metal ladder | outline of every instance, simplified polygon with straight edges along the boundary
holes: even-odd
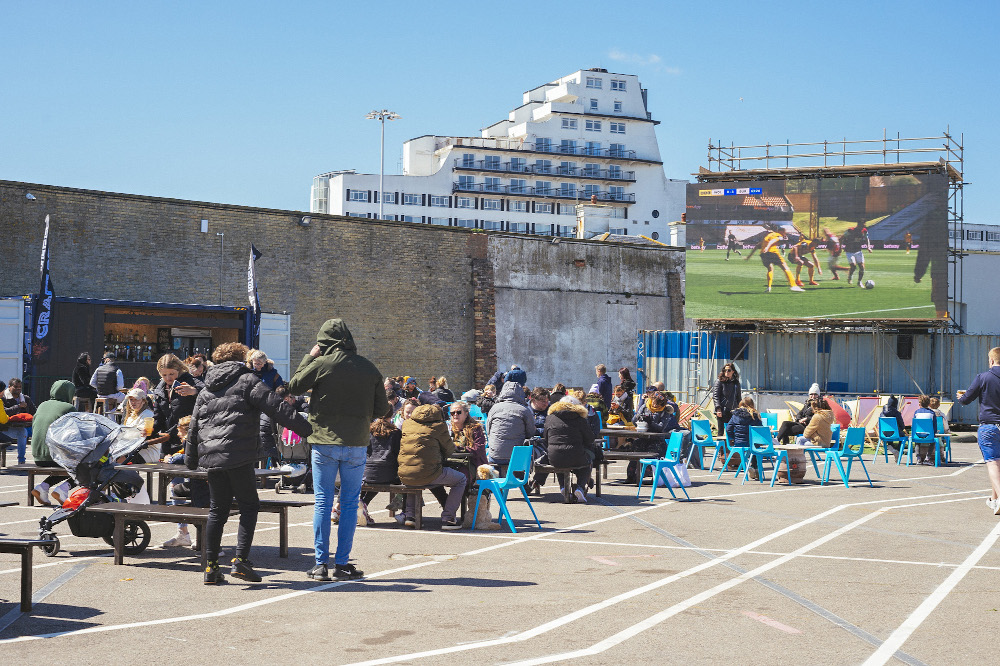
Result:
[[[699,385],[700,370],[701,364],[701,331],[694,331],[690,338],[687,362],[686,390],[688,403],[697,403],[697,393]]]

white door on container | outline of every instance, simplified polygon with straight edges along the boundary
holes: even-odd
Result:
[[[260,328],[260,348],[271,360],[281,376],[287,382],[290,378],[290,315],[284,314],[262,313]]]
[[[21,377],[23,365],[24,325],[24,301],[20,299],[0,299],[0,377],[4,382],[13,377]]]

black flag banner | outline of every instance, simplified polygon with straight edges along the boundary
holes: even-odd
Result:
[[[257,283],[255,267],[255,263],[262,255],[252,243],[251,245],[247,276],[248,297],[252,319],[250,330],[250,339],[247,344],[253,348],[259,348],[261,314],[260,309],[260,304],[257,292]]]
[[[40,265],[40,285],[38,297],[34,309],[34,318],[32,330],[32,361],[36,364],[42,362],[47,359],[50,348],[52,320],[53,285],[50,278],[49,245],[49,215],[45,219],[45,229],[42,247]]]

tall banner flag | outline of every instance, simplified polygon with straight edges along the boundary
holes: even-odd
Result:
[[[45,219],[45,229],[41,254],[40,267],[40,285],[38,297],[34,311],[34,319],[32,329],[32,348],[31,355],[34,365],[47,359],[50,347],[51,338],[49,337],[52,321],[53,286],[50,279],[49,262],[49,215]]]
[[[256,260],[263,255],[251,244],[247,276],[247,281],[248,297],[252,319],[250,328],[251,334],[248,343],[252,348],[259,348],[261,314],[257,288],[255,265]]]

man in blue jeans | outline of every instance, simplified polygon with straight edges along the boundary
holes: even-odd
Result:
[[[331,580],[328,565],[332,507],[337,493],[336,480],[340,476],[340,508],[343,518],[339,521],[333,575],[338,580],[360,579],[364,574],[349,562],[357,522],[356,518],[369,438],[369,428],[374,418],[387,414],[391,408],[386,398],[382,375],[375,365],[358,353],[352,336],[342,319],[328,319],[317,334],[317,343],[303,359],[289,383],[290,394],[301,395],[312,389],[308,419],[314,430],[308,441],[312,450],[312,464],[315,499],[314,521],[315,565],[307,574],[309,578],[324,581]]]
[[[977,438],[986,466],[992,489],[992,496],[986,501],[994,515],[1000,515],[1000,450],[1000,347],[990,349],[988,356],[989,369],[976,377],[967,391],[957,391],[956,398],[960,404],[967,405],[979,397],[980,403],[978,419],[979,423]]]

